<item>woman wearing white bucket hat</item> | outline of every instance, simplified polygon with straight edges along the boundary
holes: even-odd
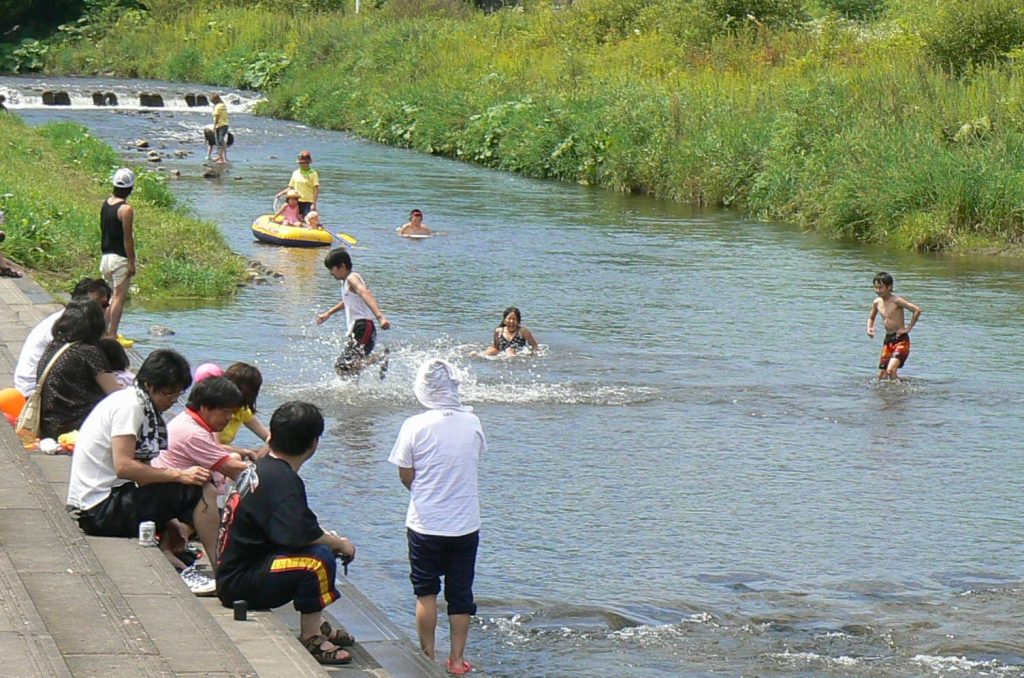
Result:
[[[446,665],[448,673],[462,675],[473,669],[464,656],[471,616],[477,612],[472,589],[481,522],[478,493],[478,468],[480,457],[486,452],[486,442],[480,422],[470,407],[462,405],[459,393],[459,377],[454,367],[446,361],[434,358],[423,363],[418,370],[413,391],[427,411],[407,418],[388,460],[399,467],[400,480],[411,491],[406,520],[408,549],[414,593],[417,597],[416,616],[420,645],[425,654],[433,660],[437,609],[436,599],[443,577],[450,627],[450,650]]]

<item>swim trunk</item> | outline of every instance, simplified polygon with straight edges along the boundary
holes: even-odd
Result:
[[[475,563],[479,542],[479,531],[459,536],[442,536],[421,534],[407,528],[408,551],[411,569],[410,578],[416,596],[436,595],[441,589],[440,578],[444,576],[444,593],[448,606],[448,614],[476,614],[477,608],[474,601],[472,589],[475,573]]]
[[[219,147],[226,147],[228,143],[229,126],[225,125],[215,129],[215,145]]]
[[[100,266],[100,272],[105,281],[115,289],[123,284],[129,279],[128,272],[128,265],[129,261],[127,258],[117,254],[108,253],[102,255]]]
[[[225,607],[231,607],[236,600],[245,600],[250,610],[267,610],[293,602],[294,608],[301,613],[319,612],[339,598],[335,583],[337,566],[336,557],[327,545],[316,544],[290,552],[274,554],[256,562],[250,567],[222,574],[218,579],[218,596]]]
[[[313,203],[309,202],[298,201],[298,205],[299,211],[300,216],[304,217],[311,211]]]
[[[909,334],[905,334],[887,333],[885,337],[881,356],[878,369],[883,370],[887,369],[890,360],[895,357],[899,359],[899,367],[902,368],[906,362],[910,354],[910,343]]]
[[[364,360],[373,350],[377,333],[374,322],[369,319],[359,319],[354,322],[352,331],[348,336],[347,342],[342,354],[335,363],[335,369],[338,374],[343,376],[351,372],[357,364]]]

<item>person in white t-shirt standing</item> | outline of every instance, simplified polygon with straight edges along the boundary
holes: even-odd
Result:
[[[429,658],[434,659],[434,642],[437,619],[437,597],[443,576],[451,633],[451,646],[446,668],[450,674],[461,675],[473,670],[464,656],[471,616],[477,612],[472,590],[481,521],[478,492],[478,469],[480,458],[486,451],[486,440],[479,420],[470,407],[462,405],[459,393],[459,378],[454,367],[442,359],[430,359],[419,367],[414,385],[414,394],[427,411],[410,417],[404,423],[388,460],[399,468],[400,480],[411,493],[406,520],[411,579],[417,599],[416,612],[417,627],[421,648]]]

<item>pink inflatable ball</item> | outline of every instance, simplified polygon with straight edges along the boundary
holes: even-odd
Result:
[[[23,394],[15,388],[5,388],[0,391],[0,410],[3,414],[11,416],[17,419],[21,412],[26,400]]]
[[[221,367],[214,363],[203,363],[196,368],[193,379],[194,383],[197,383],[207,378],[214,377],[223,376],[224,371]]]

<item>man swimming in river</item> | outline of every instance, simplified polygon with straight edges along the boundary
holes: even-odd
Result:
[[[413,209],[410,213],[410,221],[405,224],[398,229],[399,235],[403,237],[424,236],[431,236],[432,230],[423,223],[423,214],[421,210],[417,209]]]

